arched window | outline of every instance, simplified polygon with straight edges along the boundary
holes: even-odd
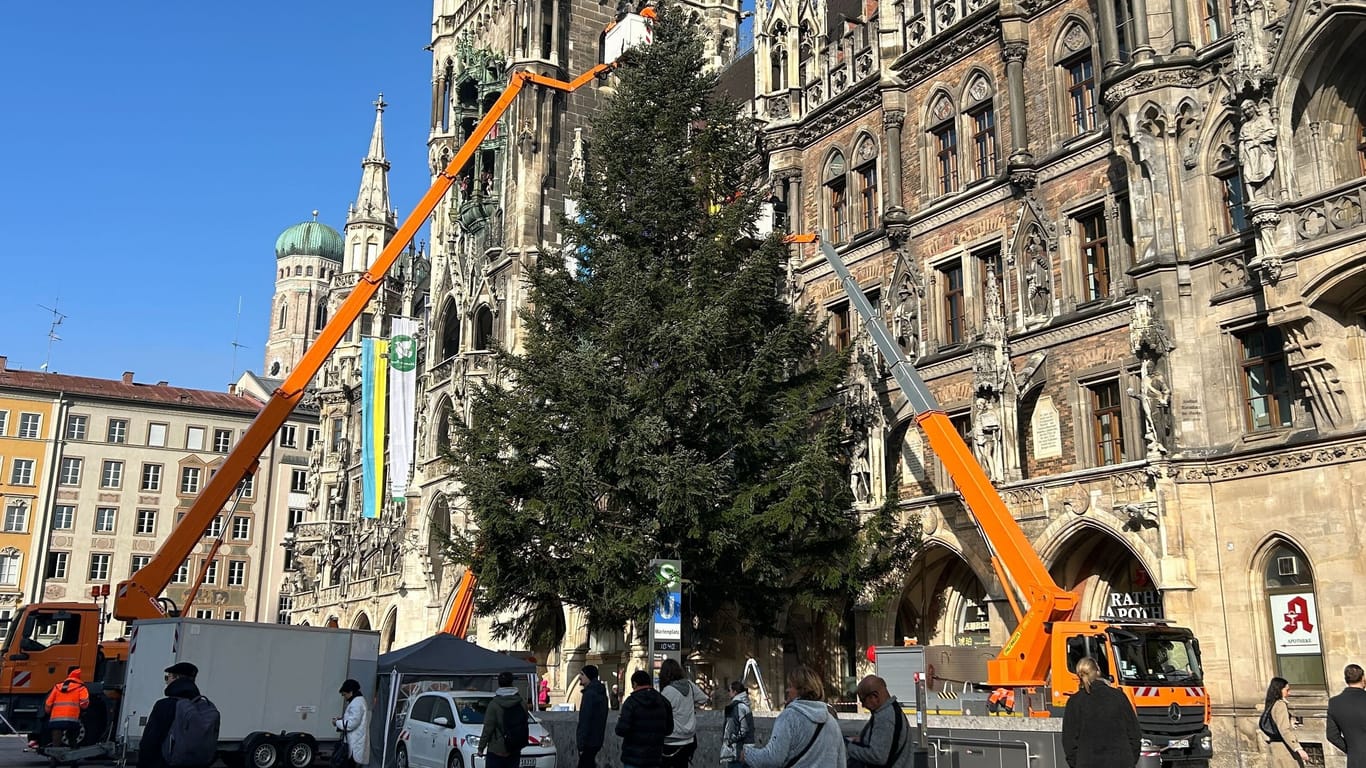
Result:
[[[328,318],[327,305],[326,299],[318,303],[315,315],[315,328],[320,331],[326,324]]]
[[[930,187],[939,195],[945,195],[957,191],[959,183],[958,158],[958,144],[956,120],[956,112],[950,99],[947,94],[941,94],[933,103],[929,113],[929,149],[931,154],[929,166],[932,174]]]
[[[1212,217],[1216,236],[1224,236],[1247,230],[1249,226],[1249,218],[1246,210],[1247,198],[1238,158],[1237,146],[1232,126],[1231,122],[1217,130],[1211,162],[1211,173],[1216,185],[1215,213]]]
[[[846,164],[844,157],[839,151],[834,151],[827,160],[822,175],[826,224],[829,235],[834,243],[843,243],[849,241],[849,210],[847,193]]]
[[[442,332],[441,341],[441,359],[447,359],[460,353],[460,326],[461,320],[455,304],[453,300],[447,299],[443,306],[441,313]]]
[[[278,322],[277,329],[285,329],[287,322],[288,312],[288,308],[287,304],[282,302],[278,314]]]
[[[965,113],[965,124],[970,140],[970,172],[972,180],[990,179],[996,175],[997,163],[997,141],[993,85],[986,75],[979,73],[972,78],[964,93]]]
[[[1097,129],[1096,102],[1095,56],[1092,33],[1080,20],[1074,20],[1066,26],[1058,39],[1057,58],[1060,82],[1064,136],[1075,136]]]
[[[783,46],[777,45],[772,50],[770,58],[771,63],[770,86],[770,91],[780,91],[788,88],[787,71],[788,54]]]
[[[310,277],[314,276],[314,266],[307,266],[305,270],[305,275]]]
[[[815,36],[809,21],[802,23],[799,32],[799,79],[798,86],[804,86],[815,73],[814,68]]]
[[[854,153],[856,165],[854,172],[857,212],[856,228],[859,233],[875,230],[879,223],[878,194],[878,148],[871,136],[864,135],[859,142]]]
[[[1326,682],[1314,580],[1310,563],[1301,551],[1283,540],[1272,546],[1266,557],[1264,569],[1264,584],[1277,672],[1293,685],[1326,686]]]
[[[303,269],[301,265],[296,265],[294,268],[294,276],[302,276],[303,272]]]
[[[491,350],[494,339],[494,325],[492,312],[487,305],[480,307],[476,312],[474,318],[475,342],[474,349],[481,351]]]

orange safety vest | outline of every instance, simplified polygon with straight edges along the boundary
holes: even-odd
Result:
[[[88,708],[90,701],[89,693],[85,686],[78,677],[72,676],[53,687],[46,700],[46,709],[51,722],[79,722],[81,711]]]
[[[1013,713],[1015,702],[1015,692],[1013,688],[998,688],[993,691],[988,700],[989,704],[1000,706],[1002,705],[1007,712]]]

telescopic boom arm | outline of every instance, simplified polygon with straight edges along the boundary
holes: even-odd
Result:
[[[453,158],[359,281],[280,388],[275,391],[183,518],[147,565],[117,587],[112,616],[123,621],[163,617],[165,613],[159,597],[239,484],[254,471],[257,460],[300,401],[306,389],[349,328],[373,298],[385,276],[478,149],[524,87],[529,84],[569,93],[611,70],[615,62],[595,66],[572,81],[563,81],[527,71],[514,72],[508,86],[487,112]]]

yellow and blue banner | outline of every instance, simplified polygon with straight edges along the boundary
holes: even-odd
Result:
[[[363,517],[373,519],[378,517],[385,504],[384,466],[385,450],[388,361],[389,341],[365,337],[362,341],[362,471]]]

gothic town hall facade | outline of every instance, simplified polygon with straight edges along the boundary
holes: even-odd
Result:
[[[1366,72],[1352,54],[1366,47],[1366,2],[1322,0],[760,0],[753,16],[753,50],[737,53],[741,8],[728,2],[689,3],[696,22],[707,26],[711,64],[757,119],[773,194],[787,205],[792,230],[822,232],[835,246],[974,451],[1059,584],[1077,593],[1085,617],[1166,620],[1191,627],[1201,640],[1220,765],[1263,763],[1255,725],[1268,679],[1286,676],[1312,757],[1341,761],[1323,739],[1323,711],[1346,663],[1366,660],[1359,610],[1366,605],[1366,564],[1360,555],[1366,471]],[[524,272],[535,259],[560,252],[555,223],[591,135],[591,116],[609,82],[567,96],[528,93],[506,116],[432,220],[415,478],[397,531],[367,539],[393,546],[383,568],[360,579],[316,568],[294,596],[295,621],[384,627],[386,644],[415,642],[440,626],[459,568],[440,557],[440,534],[468,525],[440,457],[473,382],[499,376],[489,351],[497,344],[518,349]],[[793,300],[818,310],[832,346],[851,349],[855,362],[846,395],[867,400],[876,414],[867,445],[856,449],[850,480],[860,507],[878,507],[894,488],[907,517],[920,519],[927,546],[905,569],[902,599],[886,613],[855,612],[838,641],[845,673],[865,671],[861,647],[894,644],[998,645],[1008,637],[1010,611],[986,546],[918,432],[836,280],[815,249],[794,245],[790,271]],[[437,173],[519,66],[570,77],[595,64],[599,35],[616,9],[577,0],[437,0],[433,21],[430,166]],[[590,636],[571,615],[565,648],[532,650],[560,691],[585,662],[627,669],[640,650],[616,634]],[[695,661],[718,686],[740,676],[746,651],[757,653],[772,690],[795,655],[776,645]]]

